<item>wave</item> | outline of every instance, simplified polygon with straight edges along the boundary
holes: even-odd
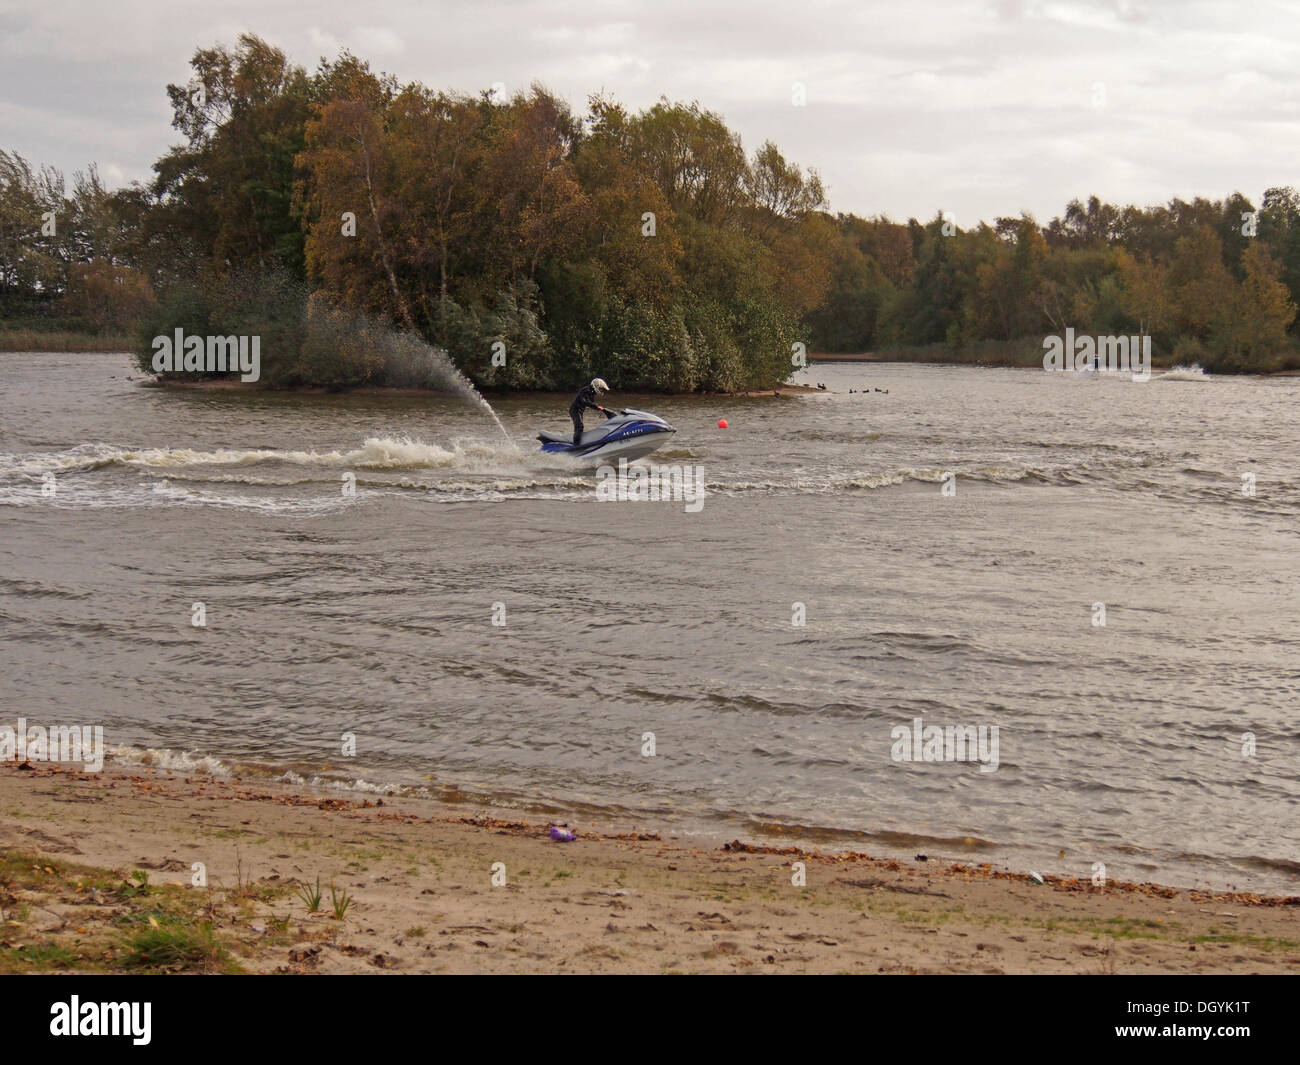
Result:
[[[285,450],[270,448],[198,450],[187,448],[131,448],[101,443],[81,445],[66,451],[24,455],[0,454],[0,476],[38,477],[46,473],[85,472],[113,465],[155,471],[211,466],[242,467],[275,463],[308,467],[382,470],[493,467],[504,462],[541,457],[510,444],[495,444],[472,439],[456,439],[449,448],[406,437],[371,437],[364,440],[360,448],[344,451]]]
[[[322,788],[348,792],[386,796],[394,796],[428,798],[434,797],[427,787],[388,782],[384,783],[373,783],[360,778],[351,779],[330,777],[317,774],[307,778],[291,769],[273,778],[278,782],[298,787]]]
[[[176,771],[194,775],[225,778],[231,776],[231,768],[219,759],[204,755],[195,755],[192,751],[163,748],[141,748],[126,746],[108,746],[105,752],[111,760],[118,764]]]
[[[1154,381],[1174,381],[1207,382],[1212,380],[1198,363],[1190,366],[1177,366],[1168,371],[1153,377]]]
[[[105,752],[113,763],[122,766],[133,766],[214,778],[226,779],[236,776],[268,779],[296,786],[328,789],[366,794],[410,796],[428,798],[433,794],[424,786],[390,782],[374,782],[345,775],[332,776],[315,773],[307,775],[269,763],[226,762],[209,755],[199,755],[190,750],[166,748],[146,748],[127,746],[108,746]]]
[[[324,513],[393,496],[436,503],[491,503],[528,500],[592,500],[596,476],[561,457],[523,450],[512,444],[460,437],[441,445],[405,436],[373,436],[352,449],[310,450],[268,448],[134,448],[104,443],[83,444],[63,451],[0,455],[0,505],[105,508],[177,505],[213,506],[269,513]],[[1194,454],[1126,453],[1117,447],[1094,446],[1058,461],[1020,461],[994,443],[982,464],[979,455],[961,457],[954,466],[836,467],[819,471],[706,465],[728,476],[705,482],[711,496],[828,495],[868,492],[909,484],[938,485],[952,472],[961,484],[1001,488],[1068,487],[1086,484],[1156,492],[1160,497],[1233,504],[1235,500],[1219,484],[1228,474],[1207,466]],[[1279,479],[1253,504],[1260,510],[1293,511],[1297,484]],[[357,493],[347,497],[337,489],[341,473],[354,474]],[[45,498],[42,483],[52,475],[58,483],[57,497]],[[118,476],[76,476],[107,468],[118,470]],[[672,461],[677,453],[664,451],[654,458]]]
[[[573,475],[571,467],[548,472],[520,467],[516,473],[490,464],[452,469],[463,476],[451,478],[404,476],[384,478],[378,473],[413,470],[410,466],[372,466],[373,475],[356,477],[357,495],[345,498],[333,485],[334,472],[326,476],[282,477],[247,472],[229,473],[199,466],[151,468],[156,478],[142,484],[103,483],[72,484],[61,487],[56,498],[45,499],[35,478],[24,484],[0,484],[0,504],[90,508],[132,507],[165,504],[223,506],[271,512],[325,512],[394,494],[421,495],[433,502],[490,502],[531,499],[593,499],[594,477]],[[885,489],[908,481],[939,485],[948,471],[935,468],[906,468],[883,472],[856,471],[819,478],[780,478],[706,482],[707,494],[733,497],[769,494],[830,494]],[[1062,485],[1081,483],[1067,472],[1001,465],[954,471],[961,483]],[[328,492],[313,491],[329,483]]]

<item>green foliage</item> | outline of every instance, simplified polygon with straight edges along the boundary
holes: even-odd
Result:
[[[706,297],[696,297],[687,303],[685,320],[701,387],[708,391],[733,391],[743,387],[745,374],[741,350],[727,308],[719,301]]]
[[[261,380],[266,387],[290,386],[314,380],[304,373],[301,364],[303,343],[313,335],[308,331],[308,289],[305,283],[283,270],[248,270],[229,273],[213,286],[213,333],[221,335],[260,336]],[[350,351],[351,357],[342,365],[343,384],[360,383],[349,378],[356,355]],[[357,344],[364,343],[364,338],[358,338]]]
[[[161,336],[172,337],[176,329],[182,329],[186,335],[208,335],[213,309],[209,294],[197,285],[175,286],[142,316],[136,332],[136,362],[144,373],[153,373],[154,338]]]
[[[572,382],[593,377],[603,356],[601,336],[609,291],[606,268],[599,262],[573,263],[550,264],[539,279],[544,310],[542,324],[552,344],[554,373],[557,381]]]
[[[307,330],[308,304],[306,285],[281,271],[262,272],[240,272],[199,283],[173,287],[165,297],[146,311],[137,330],[136,361],[142,371],[153,374],[154,337],[174,337],[177,328],[186,336],[246,336],[259,338],[261,383],[266,387],[292,386],[309,380],[302,363],[303,357],[319,355],[324,324],[314,332]],[[323,384],[356,384],[366,378],[351,371],[350,357],[364,346],[365,337],[360,334],[349,339],[351,346],[331,355],[320,355],[311,367]],[[232,371],[225,374],[200,372],[197,377],[238,376]],[[191,375],[176,373],[170,376],[182,377]]]
[[[616,296],[607,301],[601,327],[600,347],[596,362],[605,378],[618,390],[637,390],[670,387],[669,382],[681,383],[683,392],[692,388],[695,373],[693,352],[680,314],[675,311],[661,312],[649,305]]]
[[[446,305],[444,326],[448,349],[457,365],[471,378],[486,385],[506,389],[553,389],[564,377],[557,375],[550,339],[541,325],[537,284],[525,280],[512,289],[500,290],[492,309],[481,314],[473,308],[463,308],[451,300]]]

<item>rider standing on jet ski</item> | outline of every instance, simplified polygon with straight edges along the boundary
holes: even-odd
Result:
[[[583,431],[583,411],[588,408],[602,412],[608,417],[611,413],[595,401],[602,394],[609,391],[609,387],[602,378],[594,378],[589,384],[583,387],[575,397],[569,409],[574,426],[573,441],[574,447],[580,444]]]

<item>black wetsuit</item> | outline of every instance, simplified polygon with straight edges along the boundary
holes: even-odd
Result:
[[[573,441],[575,446],[580,444],[583,431],[583,413],[586,408],[601,410],[600,406],[595,402],[597,393],[593,385],[589,384],[581,389],[574,399],[569,409],[574,428]]]

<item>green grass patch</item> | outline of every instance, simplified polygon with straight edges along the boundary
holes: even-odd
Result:
[[[170,972],[214,973],[239,971],[227,951],[219,941],[210,922],[185,920],[164,913],[161,918],[149,914],[147,926],[123,939],[119,955],[120,963],[128,969],[155,973]]]
[[[216,891],[198,891],[182,884],[151,884],[145,870],[112,870],[87,867],[17,851],[1,851],[0,866],[0,974],[64,972],[240,972],[229,950],[238,940],[227,941],[214,927],[213,914],[219,904],[235,901]]]

